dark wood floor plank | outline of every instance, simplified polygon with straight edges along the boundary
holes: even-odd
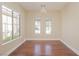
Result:
[[[10,54],[10,56],[77,56],[77,54],[76,54],[65,45],[60,41],[58,40],[27,40],[27,41],[23,43],[23,44]]]

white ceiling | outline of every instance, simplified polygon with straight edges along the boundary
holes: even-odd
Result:
[[[56,11],[61,10],[66,4],[67,6],[67,2],[20,2],[20,3],[26,10],[31,11],[39,11],[41,9],[41,5],[46,5],[46,9],[49,11]]]

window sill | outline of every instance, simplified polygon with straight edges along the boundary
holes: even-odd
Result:
[[[20,37],[22,36],[18,37],[15,39],[8,41],[5,42],[5,41],[0,44],[0,45],[4,45],[16,40],[22,38]]]

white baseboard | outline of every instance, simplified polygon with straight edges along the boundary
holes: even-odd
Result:
[[[23,39],[25,40],[19,44],[8,52],[3,55],[4,57],[4,55],[7,56],[11,53],[21,45],[27,40]]]
[[[61,40],[57,38],[53,39],[55,38],[51,39],[50,39],[48,38],[49,39],[41,38],[36,38],[38,39],[34,38],[35,39],[31,38],[33,39],[30,38],[26,40]]]
[[[75,53],[78,55],[79,55],[79,51],[77,49],[73,48],[65,42],[63,40],[59,40],[63,43]]]

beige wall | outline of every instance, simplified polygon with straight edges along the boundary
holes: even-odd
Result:
[[[26,35],[28,39],[34,39],[32,38],[36,39],[36,38],[34,31],[34,26],[35,28],[34,24],[34,19],[35,21],[34,17],[37,16],[38,16],[42,19],[40,20],[41,26],[41,31],[39,39],[41,38],[42,39],[50,38],[51,39],[60,39],[61,37],[61,16],[59,11],[55,11],[53,12],[47,12],[47,14],[46,14],[39,12],[30,12],[28,13],[27,26],[27,30]],[[47,35],[45,33],[45,19],[48,15],[49,16],[52,18],[52,32],[49,36],[48,34],[48,37],[46,37]]]
[[[75,48],[79,54],[79,3],[71,3],[67,5],[62,11],[62,38],[64,41],[65,42],[70,46],[73,48]]]
[[[26,37],[26,27],[23,26],[26,24],[26,16],[27,16],[27,12],[23,9],[22,6],[19,5],[19,4],[16,3],[2,3],[4,5],[7,7],[15,11],[16,11],[20,13],[21,17],[20,17],[20,21],[21,22],[20,25],[21,25],[21,38],[12,41],[7,43],[8,44],[0,45],[0,55],[7,55],[10,51],[13,50],[17,45],[21,44],[25,39],[24,38]],[[1,29],[3,28],[1,27],[1,15],[0,15],[0,43],[2,43],[4,41],[2,40],[2,36],[1,35],[2,33],[1,33]],[[1,4],[1,3],[0,3]],[[0,5],[1,6],[1,5]],[[0,12],[1,13],[1,12]]]

